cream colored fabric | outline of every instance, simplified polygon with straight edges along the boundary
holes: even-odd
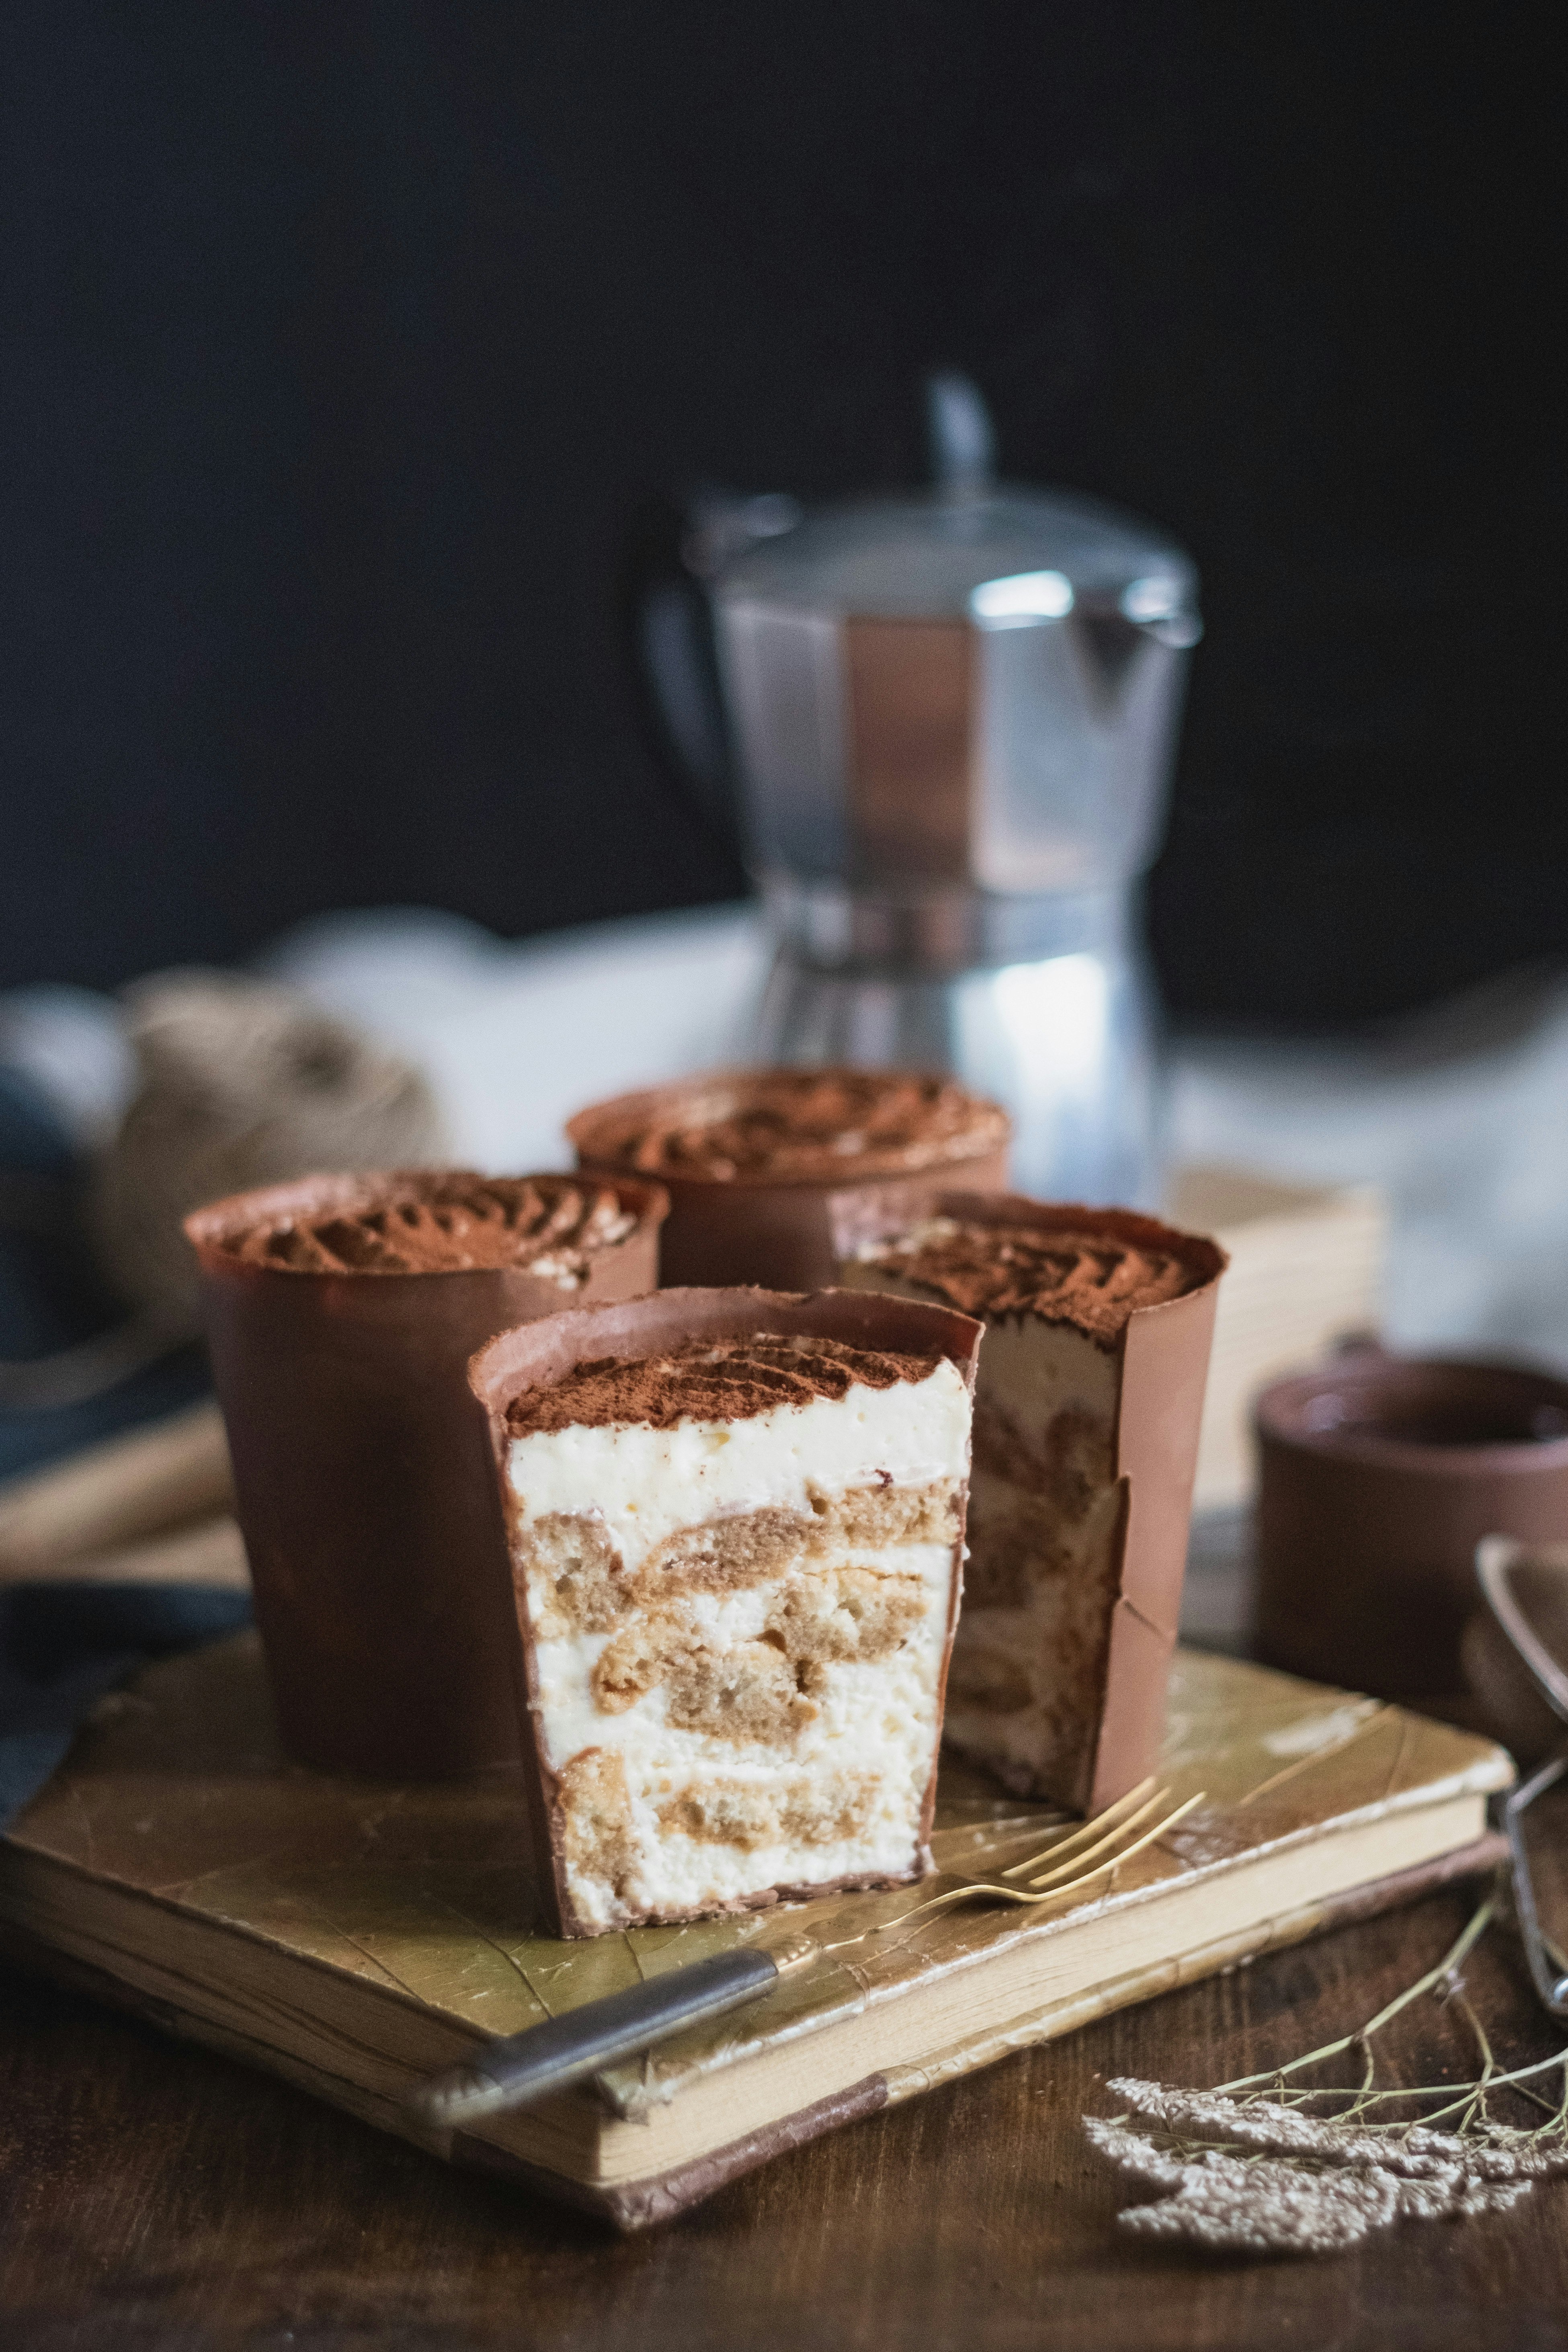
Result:
[[[431,1164],[442,1157],[444,1138],[434,1098],[420,1072],[288,988],[226,975],[195,971],[143,982],[129,995],[127,1020],[139,1080],[118,1134],[100,1162],[91,1220],[106,1269],[129,1303],[195,1327],[196,1296],[195,1264],[180,1225],[186,1212],[226,1194],[315,1171]]]

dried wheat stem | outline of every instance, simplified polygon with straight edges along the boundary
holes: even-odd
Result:
[[[1109,2084],[1130,2110],[1116,2118],[1085,2118],[1091,2143],[1131,2182],[1156,2192],[1156,2200],[1123,2210],[1118,2224],[1130,2234],[1255,2255],[1336,2252],[1402,2219],[1460,2219],[1508,2209],[1542,2179],[1568,2173],[1568,2048],[1529,2065],[1503,2071],[1460,1974],[1461,1964],[1498,1913],[1496,1895],[1480,1905],[1444,1958],[1357,2031],[1267,2073],[1242,2077],[1208,2093],[1123,2077]],[[1479,2073],[1465,2084],[1378,2087],[1373,2038],[1413,2001],[1431,1991],[1457,2007],[1478,2053]],[[1362,2079],[1356,2087],[1288,2085],[1287,2078],[1358,2046],[1363,2053]],[[1489,2100],[1504,2087],[1519,2090],[1545,2118],[1525,2128],[1493,2120]],[[1555,2105],[1528,2085],[1554,2072],[1562,2084]],[[1385,2118],[1386,2108],[1435,2100],[1428,2113]],[[1332,2114],[1306,2113],[1314,2099],[1338,2103]]]
[[[1392,2000],[1366,2024],[1331,2042],[1275,2068],[1234,2080],[1219,2087],[1226,2094],[1259,2083],[1277,2080],[1337,2055],[1359,2042],[1364,2044],[1412,2002],[1456,1969],[1490,1924],[1498,1905],[1496,1890],[1480,1905],[1447,1954],[1434,1969]]]

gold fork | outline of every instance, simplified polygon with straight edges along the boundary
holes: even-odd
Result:
[[[798,1933],[770,1949],[750,1945],[691,1962],[510,2036],[484,2042],[473,2056],[414,2086],[408,2103],[424,2128],[446,2131],[532,2101],[653,2045],[681,2027],[711,2020],[767,1992],[782,1975],[931,1911],[966,1901],[986,1899],[1032,1906],[1077,1894],[1162,1836],[1204,1801],[1201,1794],[1168,1810],[1169,1792],[1149,1779],[1080,1828],[1061,1827],[1044,1847],[991,1879],[942,1873],[958,1882],[894,1919],[834,1945]],[[1027,1889],[1006,1884],[1014,1878],[1028,1879]]]
[[[930,1912],[984,1898],[1030,1907],[1070,1895],[1077,1896],[1096,1879],[1108,1874],[1168,1832],[1205,1801],[1203,1790],[1172,1808],[1169,1788],[1157,1788],[1152,1775],[1078,1829],[1063,1831],[1033,1854],[992,1876],[942,1873],[958,1882],[870,1932],[881,1934]],[[1024,1887],[1006,1884],[1014,1878],[1027,1881]]]

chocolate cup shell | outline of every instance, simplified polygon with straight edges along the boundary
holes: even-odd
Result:
[[[921,1195],[919,1179],[871,1177],[847,1189],[842,1176],[829,1182],[785,1185],[693,1180],[671,1176],[660,1178],[672,1203],[660,1243],[661,1280],[668,1286],[761,1286],[799,1291],[831,1286],[836,1269],[831,1204],[849,1188],[871,1204],[890,1192],[903,1197]],[[1007,1180],[1006,1153],[1002,1150],[981,1159],[932,1171],[924,1192],[952,1182],[955,1172],[978,1192],[999,1192]],[[584,1175],[613,1180],[616,1171],[606,1163],[583,1160],[578,1164]]]
[[[374,1178],[322,1176],[231,1197],[195,1213],[184,1224],[200,1263],[205,1318],[234,1467],[237,1503],[282,1738],[292,1754],[321,1768],[396,1779],[442,1778],[515,1759],[519,1738],[510,1663],[505,1549],[498,1541],[489,1452],[465,1380],[469,1356],[499,1330],[562,1312],[563,1299],[623,1299],[652,1287],[663,1192],[650,1183],[613,1179],[619,1200],[639,1221],[626,1240],[593,1256],[584,1290],[569,1293],[521,1269],[330,1275],[252,1265],[231,1256],[224,1242],[270,1218],[360,1207],[378,1197]]]
[[[677,1176],[660,1169],[658,1180],[670,1197],[670,1213],[658,1245],[662,1284],[761,1284],[779,1291],[815,1291],[829,1285],[835,1273],[831,1202],[847,1189],[873,1202],[890,1190],[904,1201],[942,1186],[961,1183],[973,1192],[999,1192],[1006,1180],[1006,1142],[914,1171],[856,1177],[852,1162],[826,1175],[779,1184],[762,1176]],[[649,1087],[642,1094],[624,1094],[566,1119],[566,1129],[583,1174],[613,1179],[622,1169],[595,1150],[595,1140],[617,1116],[673,1107],[691,1094],[691,1084]]]
[[[1001,1191],[1007,1180],[1006,1142],[965,1152],[960,1148],[928,1170],[855,1176],[853,1161],[822,1178],[786,1181],[748,1177],[712,1179],[660,1171],[653,1178],[668,1191],[671,1207],[660,1238],[661,1284],[668,1286],[763,1286],[782,1290],[810,1291],[832,1285],[837,1268],[828,1202],[847,1188],[873,1199],[889,1187],[901,1192],[959,1183],[975,1192]],[[653,1116],[689,1098],[695,1084],[711,1085],[755,1073],[720,1071],[593,1105],[566,1122],[580,1171],[610,1179],[625,1169],[595,1151],[595,1140],[608,1126],[632,1113]]]
[[[1532,1441],[1521,1437],[1534,1412],[1568,1414],[1568,1382],[1540,1371],[1453,1359],[1400,1359],[1369,1349],[1268,1387],[1255,1409],[1261,1465],[1257,1517],[1257,1655],[1294,1673],[1397,1699],[1454,1696],[1466,1688],[1460,1639],[1477,1601],[1472,1562],[1481,1538],[1499,1533],[1535,1545],[1568,1536],[1568,1436]],[[1517,1422],[1521,1443],[1434,1445],[1397,1435],[1400,1423]]]
[[[571,1311],[498,1337],[474,1357],[468,1378],[488,1432],[495,1528],[510,1542],[513,1518],[507,1410],[525,1390],[559,1381],[579,1363],[616,1356],[636,1360],[668,1352],[692,1339],[728,1340],[761,1333],[834,1339],[857,1347],[951,1357],[973,1391],[982,1326],[952,1310],[873,1294],[828,1290],[805,1297],[748,1287],[666,1289],[626,1305]],[[569,1939],[599,1933],[577,1916],[567,1886],[558,1784],[539,1746],[537,1664],[518,1580],[515,1601],[509,1572],[510,1657],[521,1729],[521,1744],[540,1865],[537,1876],[551,1906],[552,1932]],[[756,1907],[781,1895],[806,1896],[850,1886],[886,1886],[898,1881],[876,1877],[776,1888],[729,1909]],[[938,1732],[958,1609],[964,1491],[938,1695]],[[936,1751],[922,1805],[918,1846],[926,1869],[936,1790]]]
[[[1114,1473],[1124,1487],[1117,1583],[1100,1659],[1094,1748],[1078,1790],[1044,1792],[1094,1812],[1125,1794],[1153,1770],[1163,1738],[1169,1665],[1177,1637],[1203,1403],[1219,1280],[1229,1260],[1216,1243],[1131,1211],[1037,1202],[1024,1196],[911,1187],[907,1198],[873,1204],[847,1192],[833,1202],[831,1221],[841,1261],[866,1244],[892,1237],[922,1215],[1048,1233],[1097,1233],[1133,1245],[1179,1249],[1205,1276],[1200,1286],[1173,1300],[1134,1310],[1114,1345],[1119,1372],[1114,1435]]]

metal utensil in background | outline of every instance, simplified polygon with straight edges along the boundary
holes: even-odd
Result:
[[[1509,1840],[1515,1914],[1533,1986],[1543,2007],[1554,2019],[1568,2019],[1568,1954],[1544,1927],[1525,1829],[1526,1817],[1540,1798],[1568,1774],[1568,1546],[1530,1547],[1510,1538],[1491,1536],[1479,1545],[1475,1570],[1493,1630],[1501,1636],[1559,1727],[1557,1748],[1505,1801],[1502,1822]],[[1497,1675],[1477,1677],[1473,1661],[1486,1654],[1467,1632],[1466,1657],[1473,1680],[1486,1678],[1497,1688]]]

